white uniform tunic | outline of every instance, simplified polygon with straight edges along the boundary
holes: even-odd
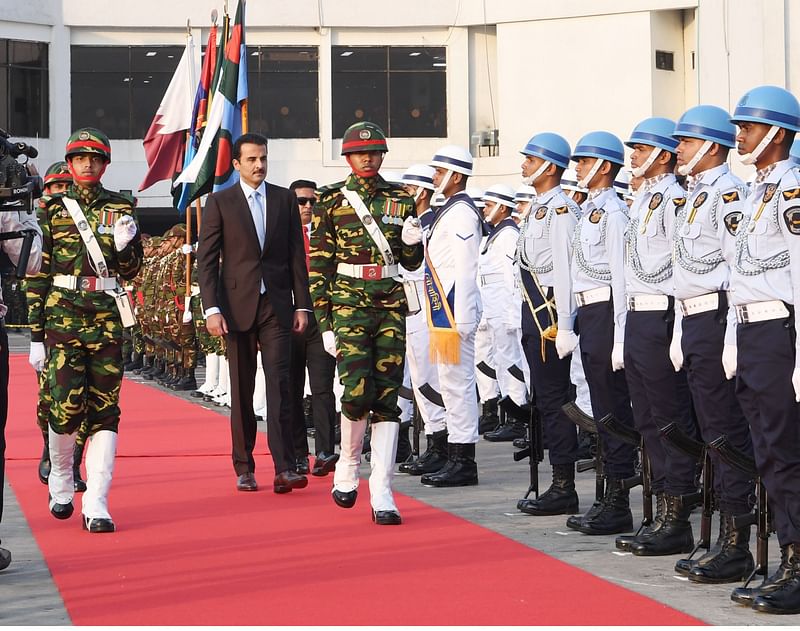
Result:
[[[446,410],[446,420],[450,443],[459,444],[476,443],[478,439],[478,408],[475,393],[475,332],[480,319],[481,307],[480,293],[477,284],[479,250],[483,231],[483,221],[469,196],[462,192],[450,197],[437,212],[432,226],[427,245],[428,260],[437,274],[444,293],[452,307],[453,317],[460,335],[460,364],[437,364],[439,383]]]

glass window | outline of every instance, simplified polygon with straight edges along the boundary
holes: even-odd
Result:
[[[144,138],[183,53],[183,47],[173,46],[71,46],[72,115],[72,129],[88,126],[96,127],[106,133],[110,138],[129,139]]]
[[[282,47],[248,46],[248,122],[250,131],[261,133],[270,138],[319,138],[318,89],[318,49],[314,47]]]
[[[385,46],[363,47],[333,46],[332,51],[332,68],[333,102],[332,123],[335,137],[340,138],[347,127],[360,120],[369,120],[381,126],[390,137],[447,137],[446,73],[446,51],[444,47],[391,47]]]
[[[0,126],[14,136],[37,137],[49,137],[49,86],[48,63],[48,43],[8,40],[0,40],[0,99]]]

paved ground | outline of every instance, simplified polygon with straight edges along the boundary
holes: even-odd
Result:
[[[453,513],[619,585],[648,596],[711,624],[722,625],[797,625],[799,616],[770,616],[753,612],[730,601],[729,594],[734,585],[701,586],[691,583],[671,571],[678,557],[640,558],[614,550],[613,537],[591,537],[566,529],[564,517],[530,517],[516,511],[516,502],[527,489],[529,477],[527,463],[514,463],[511,457],[514,448],[508,443],[493,444],[482,440],[477,446],[480,480],[479,486],[456,489],[436,489],[423,487],[415,477],[397,475],[395,489],[436,507]],[[62,625],[71,623],[51,576],[10,488],[5,488],[5,508],[2,527],[3,545],[13,551],[13,563],[0,577],[0,625]],[[594,477],[589,473],[579,474],[578,485],[582,511],[590,507],[594,494]],[[11,334],[11,351],[27,352],[27,338],[20,334]],[[635,521],[641,518],[641,495],[636,488],[631,495]],[[539,469],[543,490],[549,484],[550,472],[546,464]],[[771,569],[777,567],[777,544],[773,536],[770,564]],[[695,534],[699,531],[699,512],[693,515]],[[534,608],[529,624],[536,625]],[[223,409],[209,404],[204,404],[218,411]]]

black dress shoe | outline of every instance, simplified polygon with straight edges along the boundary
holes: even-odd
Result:
[[[297,457],[294,471],[298,474],[303,475],[307,475],[309,472],[309,461],[307,456]]]
[[[90,518],[82,515],[82,528],[92,533],[108,533],[115,532],[115,524],[111,519],[105,518]]]
[[[51,463],[47,446],[45,446],[38,467],[38,476],[41,483],[47,485],[50,472],[51,468]]]
[[[398,525],[402,524],[402,519],[400,515],[397,511],[378,511],[372,510],[372,521],[377,525]]]
[[[325,476],[334,471],[335,466],[339,459],[339,454],[326,454],[325,452],[321,452],[316,455],[314,466],[312,470],[312,475],[320,477]]]
[[[252,472],[247,472],[238,476],[236,487],[238,491],[243,491],[247,492],[258,491],[258,486],[256,480]]]
[[[6,569],[10,564],[12,559],[10,551],[4,548],[0,547],[0,571]]]
[[[72,516],[74,511],[74,507],[72,502],[65,504],[55,503],[50,510],[51,514],[56,518],[61,520],[65,520]]]
[[[290,470],[287,470],[275,476],[273,484],[273,489],[276,494],[282,494],[291,492],[294,489],[301,489],[306,487],[308,483],[308,479],[304,476]]]
[[[358,491],[354,490],[349,492],[345,492],[334,489],[332,492],[333,501],[340,507],[345,508],[351,508],[355,505],[358,493]]]

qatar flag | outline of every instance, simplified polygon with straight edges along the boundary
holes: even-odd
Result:
[[[188,34],[187,45],[143,142],[148,171],[138,190],[143,191],[161,180],[172,180],[182,169],[187,133],[191,126],[195,92],[200,69],[199,51],[195,48],[192,36]]]

